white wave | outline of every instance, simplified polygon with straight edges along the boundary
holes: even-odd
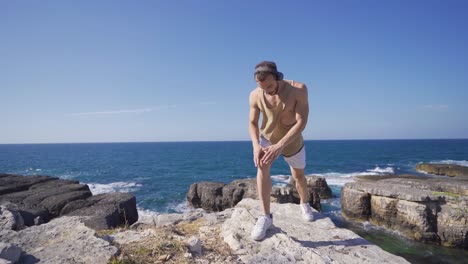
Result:
[[[310,176],[317,176],[325,178],[328,185],[340,186],[344,186],[346,183],[353,182],[354,180],[354,176],[347,176],[350,174],[341,174],[342,176],[336,176],[340,174],[340,173],[327,173],[323,174],[319,174],[307,175]],[[362,174],[358,174],[355,176],[360,175]]]
[[[290,177],[292,176],[286,175],[273,175],[271,176],[273,184],[273,185],[278,186],[286,186],[290,181]]]
[[[139,219],[144,218],[151,218],[156,217],[161,213],[147,209],[144,209],[138,206],[137,205],[138,216],[139,214]]]
[[[137,183],[131,182],[112,182],[114,183],[105,184],[91,183],[87,183],[93,195],[105,193],[120,192],[131,192],[135,191],[140,187],[143,185]]]
[[[464,160],[440,160],[436,161],[432,161],[428,163],[435,164],[452,164],[457,165],[464,166],[468,167],[468,161]]]
[[[377,166],[375,166],[377,167],[371,170],[366,170],[369,172],[374,172],[383,174],[387,173],[388,174],[392,174],[394,173],[394,169],[391,167],[381,168]]]
[[[189,212],[193,210],[194,209],[190,207],[187,201],[183,201],[185,202],[178,203],[174,202],[167,205],[167,209],[168,211],[172,210],[176,212],[177,213],[182,213]]]
[[[336,172],[324,173],[318,173],[307,176],[317,176],[324,177],[329,185],[343,186],[345,184],[349,182],[353,182],[355,177],[357,176],[370,175],[377,175],[375,176],[382,175],[393,174],[395,170],[391,167],[381,168],[377,166],[373,169],[369,169],[364,172],[341,173]]]

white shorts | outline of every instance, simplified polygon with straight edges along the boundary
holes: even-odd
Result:
[[[284,157],[285,161],[287,162],[290,167],[297,169],[304,169],[306,165],[305,145],[304,145],[299,152],[292,156],[288,157]],[[262,147],[266,148],[266,147],[270,146],[270,142],[265,138],[261,135],[260,136],[259,143]]]

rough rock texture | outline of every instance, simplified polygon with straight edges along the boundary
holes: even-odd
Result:
[[[468,248],[468,181],[452,179],[429,178],[428,177],[406,176],[395,176],[391,178],[368,177],[352,183],[348,183],[343,187],[341,204],[343,215],[348,218],[364,221],[368,220],[374,224],[398,231],[410,238],[420,241],[454,247]]]
[[[347,206],[342,206],[342,210],[344,214],[352,218],[362,220],[367,220],[370,214],[370,195],[367,193],[348,188],[343,188],[341,194],[341,203]]]
[[[438,164],[420,163],[422,164],[417,164],[416,169],[420,171],[423,171],[427,173],[438,175],[444,175],[468,180],[468,167],[464,166],[457,165],[451,164]]]
[[[39,223],[47,222],[51,219],[60,215],[61,209],[69,202],[80,199],[85,199],[92,196],[88,186],[78,183],[78,181],[64,180],[53,177],[43,176],[26,176],[7,174],[0,174],[0,203],[10,202],[18,206],[18,211],[23,218],[25,226],[31,226]]]
[[[28,228],[17,232],[5,230],[0,231],[0,240],[9,243],[18,245],[24,251],[21,256],[19,262],[24,264],[35,263],[62,264],[70,263],[107,263],[111,257],[115,255],[118,251],[116,247],[109,245],[109,243],[95,236],[95,231],[85,226],[78,217],[60,217],[45,224]]]
[[[8,174],[0,174],[0,204],[10,204],[8,208],[13,212],[19,213],[21,219],[16,216],[14,216],[17,221],[23,221],[24,226],[33,226],[49,222],[51,219],[65,215],[72,215],[87,216],[86,224],[91,227],[98,229],[106,229],[118,226],[126,225],[130,225],[138,220],[138,214],[136,208],[136,201],[134,196],[130,194],[120,193],[114,193],[92,196],[88,186],[72,180],[65,180],[53,177],[39,175],[37,176],[27,176]],[[0,227],[4,223],[0,218]],[[21,229],[21,223],[17,222],[20,227]]]
[[[317,195],[322,199],[326,199],[331,198],[333,197],[331,189],[328,185],[325,178],[317,176],[306,176],[307,183],[309,191],[309,195]],[[293,177],[291,177],[290,181],[289,186],[293,187],[297,194],[297,192],[295,186],[295,181]],[[299,197],[298,193],[297,196]]]
[[[182,214],[158,215],[147,221],[149,218],[143,217],[128,230],[121,230],[109,236],[110,240],[122,247],[122,254],[118,259],[126,260],[130,263],[139,263],[138,252],[153,252],[153,254],[143,254],[144,262],[159,263],[161,258],[165,258],[170,254],[172,263],[344,263],[408,263],[404,259],[388,253],[346,229],[337,228],[330,220],[315,211],[317,221],[310,223],[302,219],[299,206],[294,204],[271,204],[274,217],[273,229],[269,230],[266,239],[260,243],[250,240],[250,232],[255,223],[255,217],[260,211],[259,201],[245,198],[233,208],[218,212],[195,211]],[[178,252],[146,250],[156,248],[167,244],[178,244],[186,249]],[[165,225],[157,226],[154,220],[158,218],[177,220],[173,222],[167,221]],[[200,252],[194,254],[189,252]]]
[[[10,204],[6,204],[0,205],[0,230],[13,230],[17,231],[25,228],[24,223],[24,221],[21,215],[17,210],[15,205],[14,204]]]
[[[244,198],[257,198],[257,184],[255,178],[234,181],[228,184],[213,182],[201,182],[192,184],[187,194],[187,199],[190,205],[196,208],[202,208],[209,211],[221,211],[234,206]],[[309,193],[309,203],[315,208],[320,210],[320,198],[331,198],[331,190],[328,186],[324,178],[314,177],[307,177]],[[299,203],[300,198],[293,182],[285,187],[273,187],[271,196],[273,202],[286,203]]]
[[[138,215],[136,207],[136,197],[129,193],[110,193],[106,194],[100,194],[87,199],[88,206],[74,211],[66,215],[75,216],[86,216],[84,222],[87,226],[96,230],[101,230],[113,228],[122,225],[130,225],[134,223],[138,220]]]
[[[409,263],[402,258],[386,252],[380,248],[348,230],[336,227],[329,218],[324,217],[315,211],[317,220],[313,222],[306,222],[302,219],[299,206],[294,204],[272,204],[273,220],[273,227],[268,231],[265,239],[260,242],[252,241],[250,237],[251,230],[255,224],[256,218],[261,211],[259,201],[251,199],[243,199],[235,208],[230,219],[226,220],[222,227],[221,235],[225,241],[244,263],[375,263]]]

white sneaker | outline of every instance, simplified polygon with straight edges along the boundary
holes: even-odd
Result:
[[[308,203],[301,203],[300,205],[302,213],[304,220],[311,222],[314,221],[314,216],[312,210],[309,205]]]
[[[268,214],[270,215],[262,215],[258,217],[256,224],[253,229],[251,233],[251,238],[258,241],[263,239],[266,235],[266,231],[271,227],[272,223],[272,214]]]

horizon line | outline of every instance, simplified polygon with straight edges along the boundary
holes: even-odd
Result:
[[[251,142],[251,140],[195,140],[179,141],[173,140],[175,141],[109,141],[107,142],[103,141],[97,142],[99,141],[91,142],[48,142],[26,143],[0,143],[0,145],[34,145],[57,144],[112,144],[119,143],[123,144],[136,143],[202,143],[207,142],[205,143],[216,142]],[[384,138],[382,139],[304,139],[304,141],[374,141],[407,140],[468,140],[468,138]]]

